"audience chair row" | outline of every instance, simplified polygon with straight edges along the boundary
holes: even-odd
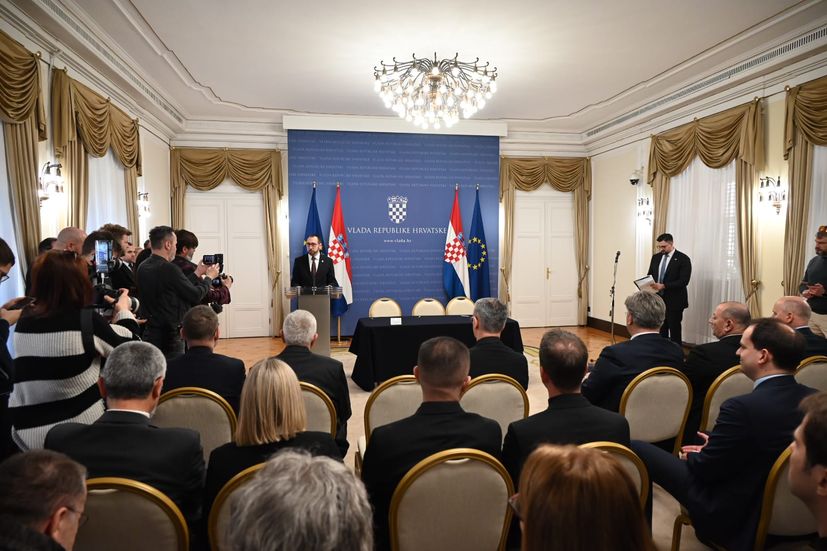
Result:
[[[436,299],[432,298],[423,298],[416,302],[411,311],[411,316],[431,316],[454,315],[472,315],[474,308],[474,302],[464,296],[460,296],[450,300],[446,306]],[[385,297],[374,300],[369,309],[368,317],[399,317],[403,315],[402,308],[395,300]]]

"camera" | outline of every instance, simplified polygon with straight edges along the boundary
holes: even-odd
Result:
[[[103,297],[109,297],[114,300],[117,301],[121,294],[121,290],[117,290],[112,287],[110,273],[122,264],[122,260],[112,257],[112,241],[98,240],[95,243],[94,266],[94,275],[93,279],[94,289],[94,295],[93,306],[102,313],[112,310],[112,305],[105,301]],[[137,311],[139,307],[139,302],[137,298],[130,296],[131,305],[130,309],[133,313]]]
[[[202,259],[202,263],[206,265],[213,265],[218,264],[219,268],[219,277],[212,279],[212,285],[215,287],[220,287],[222,279],[226,279],[228,276],[232,280],[230,276],[223,273],[224,267],[224,257],[223,253],[217,253],[213,254],[203,255]]]

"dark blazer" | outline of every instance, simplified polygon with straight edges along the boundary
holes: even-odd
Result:
[[[763,381],[749,394],[731,398],[722,404],[718,419],[707,444],[701,452],[689,454],[686,465],[690,473],[686,504],[699,538],[715,542],[729,549],[751,549],[759,515],[764,483],[772,465],[779,455],[792,441],[793,432],[803,418],[798,406],[802,399],[816,391],[808,387],[798,384],[792,376],[782,376]]]
[[[808,327],[803,327],[795,329],[805,337],[806,341],[805,357],[808,357],[816,355],[827,355],[827,339],[816,334]]]
[[[198,387],[216,392],[227,401],[238,415],[241,390],[246,378],[246,370],[242,360],[215,353],[207,347],[200,346],[189,349],[185,354],[168,361],[166,374],[163,388],[164,392],[183,387]]]
[[[276,358],[285,362],[293,369],[299,380],[312,384],[321,388],[332,399],[337,415],[337,426],[336,441],[344,456],[349,446],[347,439],[347,421],[352,415],[350,398],[348,385],[342,363],[332,358],[312,353],[307,347],[295,345],[288,345]]]
[[[562,444],[580,444],[597,441],[609,441],[618,443],[628,447],[630,443],[630,429],[627,421],[623,416],[593,405],[580,394],[565,394],[550,399],[546,410],[510,424],[503,445],[503,463],[509,472],[516,488],[519,483],[519,474],[528,455],[541,443]]]
[[[686,427],[684,433],[684,442],[695,442],[697,429],[699,429],[705,397],[713,381],[722,373],[732,367],[740,364],[740,359],[736,353],[739,346],[741,335],[728,335],[717,341],[699,345],[695,347],[690,351],[685,363],[684,372],[691,381],[693,390],[693,399]]]
[[[470,350],[470,374],[472,378],[487,374],[498,373],[511,377],[521,384],[524,389],[528,388],[529,379],[527,359],[524,355],[515,351],[506,345],[497,337],[486,337],[478,341]]]
[[[666,286],[661,295],[666,305],[667,310],[677,309],[681,310],[688,307],[687,287],[690,280],[692,268],[690,258],[682,252],[675,250],[665,272],[663,282]],[[658,253],[652,256],[648,273],[657,282],[662,257],[664,253]]]
[[[622,393],[634,377],[651,368],[665,366],[683,370],[683,352],[678,345],[656,333],[646,333],[624,342],[605,347],[601,352],[589,376],[582,384],[581,392],[592,404],[618,412]]]
[[[200,515],[205,468],[200,438],[197,432],[182,428],[159,428],[150,424],[150,419],[139,413],[123,411],[108,411],[91,425],[72,423],[58,424],[50,430],[46,437],[45,448],[64,453],[86,467],[90,478],[108,476],[122,477],[139,481],[151,485],[175,501],[192,527]]]
[[[310,287],[314,286],[319,287],[328,285],[338,287],[339,285],[336,280],[332,261],[326,254],[320,254],[316,274],[315,280],[311,277],[309,255],[305,254],[296,258],[294,262],[291,278],[291,286],[295,286]]]
[[[396,487],[405,474],[417,463],[435,453],[454,448],[473,448],[500,457],[501,430],[497,422],[472,413],[465,413],[457,402],[424,402],[413,416],[377,428],[372,432],[363,463],[361,474],[374,509],[375,547],[379,549],[389,549],[389,535],[388,518],[391,498]]]

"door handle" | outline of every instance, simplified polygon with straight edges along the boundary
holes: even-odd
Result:
[[[551,271],[549,267],[547,267],[546,270],[546,278],[547,280],[550,279],[550,275]]]

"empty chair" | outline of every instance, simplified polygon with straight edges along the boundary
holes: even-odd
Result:
[[[399,304],[391,298],[383,297],[373,301],[369,309],[368,317],[398,317],[402,316],[402,310]]]
[[[819,355],[805,358],[798,367],[795,374],[795,378],[799,383],[821,391],[827,391],[827,356]]]
[[[671,367],[656,367],[643,372],[632,380],[624,391],[621,399],[619,411],[629,422],[631,439],[649,442],[658,442],[675,438],[674,454],[678,452],[692,399],[692,391],[691,384],[685,375]]]
[[[149,485],[132,480],[114,477],[88,479],[87,484],[88,494],[85,511],[89,520],[79,529],[74,549],[78,551],[117,549],[121,551],[142,551],[149,549],[156,551],[187,551],[189,547],[189,535],[186,522],[181,512],[172,500],[163,493]]]
[[[719,413],[721,405],[730,398],[751,392],[754,384],[743,372],[739,364],[727,370],[717,377],[710,386],[705,397],[702,416],[699,431],[707,433],[713,429]]]
[[[460,400],[460,404],[465,411],[475,413],[497,421],[501,427],[503,439],[510,423],[527,417],[529,410],[529,402],[527,394],[521,385],[513,378],[500,374],[487,374],[473,379],[465,389]]]
[[[312,384],[300,381],[300,385],[307,415],[307,431],[329,432],[335,439],[337,420],[335,407],[332,401],[325,392],[318,387]]]
[[[230,548],[225,545],[224,538],[228,527],[232,502],[235,493],[253,478],[256,473],[264,467],[265,463],[259,463],[240,472],[224,485],[216,497],[209,512],[208,523],[208,532],[211,549],[215,551]],[[205,510],[202,514],[208,514]]]
[[[237,420],[234,412],[229,404],[218,394],[205,389],[192,387],[182,387],[162,394],[155,412],[152,418],[152,423],[159,427],[171,427],[188,428],[194,430],[200,434],[205,462],[209,460],[210,453],[217,447],[231,441],[236,427]]]
[[[438,300],[431,298],[422,298],[413,307],[411,315],[414,316],[440,316],[445,315],[445,308]]]
[[[648,472],[645,465],[638,455],[632,450],[625,446],[614,442],[601,441],[587,443],[580,445],[581,448],[597,449],[609,453],[619,461],[627,472],[635,485],[640,495],[641,505],[644,506],[648,497],[649,477]]]
[[[426,549],[449,549],[453,551],[493,551],[504,548],[511,514],[507,499],[515,492],[509,475],[497,459],[482,451],[464,448],[458,448],[437,453],[419,462],[402,478],[393,495],[389,514],[391,547],[395,551],[410,551]]]
[[[446,315],[472,315],[474,310],[474,302],[468,298],[463,296],[458,296],[449,301],[446,307]]]

